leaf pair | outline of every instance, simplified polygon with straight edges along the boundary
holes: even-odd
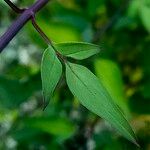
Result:
[[[68,62],[65,63],[66,69],[66,80],[69,88],[75,97],[77,97],[81,104],[91,111],[104,119],[110,123],[114,127],[125,137],[129,140],[136,144],[135,135],[127,120],[126,120],[124,116],[118,107],[114,102],[112,97],[109,94],[106,89],[103,85],[101,81],[99,81],[95,75],[89,70],[86,67]],[[42,71],[41,69],[43,90],[44,97],[46,102],[48,102],[52,96],[52,94],[60,78],[62,71],[62,66],[60,62],[55,53],[54,49],[50,46],[45,52],[43,57],[42,64]],[[90,44],[84,43],[71,43],[67,44],[59,44],[55,45],[55,48],[62,54],[68,57],[71,57],[77,59],[84,59],[97,53],[99,50],[98,46]]]
[[[48,104],[52,96],[56,86],[59,81],[60,78],[62,73],[62,66],[60,62],[55,53],[54,49],[50,46],[45,50],[45,51],[43,55],[41,67],[41,73],[43,90],[44,100],[44,109]],[[69,57],[80,60],[83,59],[85,59],[99,52],[99,48],[97,45],[86,43],[81,42],[77,43],[75,42],[71,42],[73,43],[65,43],[55,44],[55,48],[63,55],[67,57]]]

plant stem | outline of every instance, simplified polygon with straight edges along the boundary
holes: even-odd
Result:
[[[38,32],[44,40],[48,45],[52,45],[52,42],[51,41],[47,36],[38,25],[35,20],[35,17],[33,15],[32,19],[32,23],[34,27]]]
[[[24,10],[27,10],[25,9],[21,9],[19,8],[13,3],[9,0],[4,0],[12,9],[14,12],[19,13],[23,13]]]
[[[16,35],[29,20],[32,19],[32,15],[33,16],[41,9],[50,1],[48,0],[37,0],[34,4],[23,12],[17,19],[9,28],[0,38],[0,52],[2,52],[2,51],[9,43]]]

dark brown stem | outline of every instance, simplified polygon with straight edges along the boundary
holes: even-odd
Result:
[[[25,9],[21,9],[19,8],[13,3],[9,0],[4,0],[12,9],[14,12],[19,13],[23,13],[23,11],[27,10]]]
[[[34,27],[42,37],[44,40],[48,45],[52,45],[52,42],[51,41],[47,36],[38,25],[35,20],[35,17],[33,15],[32,19],[32,23]]]
[[[55,51],[57,56],[58,56],[58,58],[64,62],[66,62],[66,58],[63,56],[56,50],[54,45],[53,44],[53,43],[48,37],[42,30],[38,25],[36,22],[35,17],[36,16],[32,16],[32,23],[34,27],[38,32],[47,44],[52,46]]]

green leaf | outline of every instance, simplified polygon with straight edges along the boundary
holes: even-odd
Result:
[[[54,117],[38,118],[28,118],[24,119],[24,123],[26,127],[31,128],[38,129],[42,131],[46,132],[50,134],[52,134],[56,136],[63,136],[67,138],[68,137],[72,135],[75,130],[75,128],[73,124],[66,119],[64,118],[56,117],[56,116]]]
[[[101,48],[97,45],[92,44],[88,43],[78,42],[72,42],[70,43],[61,43],[55,44],[56,49],[63,55],[66,55],[64,56],[69,57],[79,60],[85,59],[89,57],[98,53],[99,53],[100,49]]]
[[[131,4],[128,6],[127,16],[129,16],[131,18],[135,18],[138,14],[138,10],[140,5],[140,1],[138,0],[133,0],[129,3]]]
[[[97,77],[98,77],[109,93],[110,95],[119,107],[122,109],[123,113],[125,113],[126,116],[129,116],[129,110],[126,102],[127,102],[125,97],[123,83],[121,72],[118,66],[115,62],[105,59],[97,59],[95,62],[95,69]]]
[[[90,72],[87,68],[80,65],[69,63],[66,66],[66,77],[67,83],[70,89],[74,96],[76,96],[81,103],[88,109],[99,116],[103,118],[107,121],[112,124],[112,126],[116,128],[121,134],[129,140],[136,144],[135,135],[127,120],[126,120],[124,116],[121,112],[119,108],[117,106],[113,101],[109,94],[105,88],[102,84],[93,73]]]
[[[68,138],[73,135],[76,129],[74,124],[70,122],[67,118],[57,116],[53,115],[55,116],[41,117],[23,117],[17,125],[17,127],[11,133],[12,137],[16,140],[20,142],[28,141],[28,142],[32,141],[31,139],[37,140],[37,138],[44,134],[45,135],[44,133],[48,134],[55,136],[55,138],[59,138],[59,140],[64,140]],[[41,137],[40,140],[42,139]]]
[[[38,76],[36,75],[29,77],[29,79],[24,82],[20,82],[20,81],[15,79],[11,79],[7,77],[0,76],[0,109],[3,108],[7,108],[11,109],[14,108],[18,108],[19,105],[24,102],[30,97],[32,96],[34,92],[39,90],[41,89],[41,85],[40,78],[36,77]],[[26,90],[27,89],[29,90]]]
[[[89,15],[92,16],[93,16],[99,13],[105,13],[106,9],[105,11],[105,7],[104,4],[105,6],[104,0],[98,0],[94,1],[92,0],[88,0],[87,3],[88,5],[87,6]]]
[[[140,8],[139,10],[140,12],[139,13],[141,17],[142,22],[145,27],[150,34],[150,18],[149,20],[150,16],[150,6],[149,6],[144,3],[143,3]]]
[[[54,49],[52,47],[48,47],[45,51],[43,55],[41,67],[41,71],[42,85],[44,98],[45,104],[44,108],[45,107],[48,105],[48,104],[51,98],[55,88],[61,76],[62,72],[62,66],[60,62],[55,53]]]

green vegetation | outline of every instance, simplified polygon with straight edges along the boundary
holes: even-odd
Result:
[[[53,42],[53,46],[48,46],[35,30],[29,22],[13,40],[0,55],[0,149],[38,150],[42,149],[63,150],[124,150],[138,150],[139,148],[136,144],[136,134],[138,143],[143,150],[150,150],[150,50],[150,0],[133,0],[129,1],[123,0],[119,1],[115,0],[53,0],[36,15],[37,22],[44,32]],[[3,0],[0,0],[0,36],[12,22],[16,18],[16,14],[5,4]],[[21,0],[16,2],[17,6],[28,6],[32,4],[34,0]],[[45,109],[43,112],[43,103]]]

